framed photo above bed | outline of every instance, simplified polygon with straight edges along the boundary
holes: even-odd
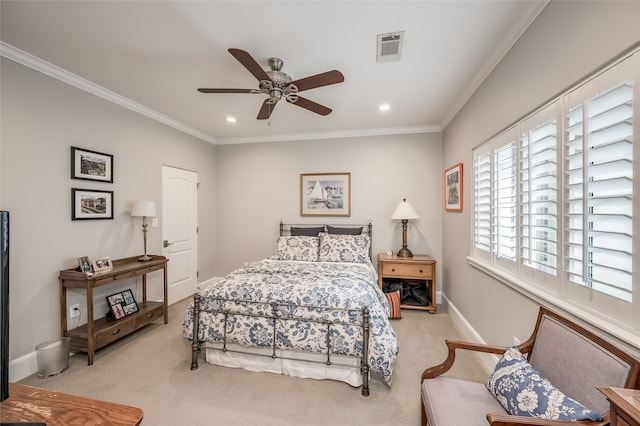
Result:
[[[301,200],[300,211],[300,216],[336,216],[349,217],[351,213],[350,173],[328,173],[324,174],[301,174],[300,179]]]

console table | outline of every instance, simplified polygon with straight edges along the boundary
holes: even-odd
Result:
[[[10,383],[9,388],[9,397],[0,404],[0,422],[11,424],[45,424],[49,426],[94,425],[132,426],[139,425],[143,417],[143,410],[136,407],[93,399],[14,383]]]
[[[71,337],[70,348],[74,350],[88,353],[88,366],[93,364],[95,351],[133,332],[159,318],[164,317],[164,323],[168,324],[168,295],[167,258],[163,256],[151,256],[153,260],[142,262],[138,260],[139,256],[129,258],[114,260],[112,270],[97,272],[91,275],[72,269],[61,270],[59,275],[61,295],[60,299],[62,336]],[[105,317],[94,320],[93,292],[94,288],[111,284],[142,275],[142,301],[137,301],[139,310],[135,313],[114,321],[107,321]],[[87,323],[79,327],[67,330],[67,291],[70,288],[86,289]],[[147,273],[163,270],[164,288],[164,298],[162,302],[147,301]]]

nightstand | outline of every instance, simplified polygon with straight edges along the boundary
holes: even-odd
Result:
[[[611,426],[636,426],[640,425],[640,390],[629,389],[625,388],[596,387],[610,402],[610,408]]]
[[[400,279],[410,286],[425,286],[429,296],[428,305],[421,305],[401,304],[401,308],[410,309],[425,310],[435,314],[436,310],[436,261],[431,257],[424,255],[416,255],[406,258],[395,255],[379,254],[378,260],[379,264],[378,274],[379,278],[378,282],[381,289],[383,288],[383,280],[386,278]]]

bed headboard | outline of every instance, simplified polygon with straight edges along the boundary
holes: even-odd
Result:
[[[280,223],[280,236],[291,236],[291,227],[304,228],[322,228],[325,232],[328,230],[328,226],[339,228],[362,228],[362,234],[368,235],[371,242],[369,246],[369,257],[373,262],[372,251],[373,242],[372,235],[372,222],[370,221],[366,224],[341,224],[337,223],[333,224],[312,224],[308,223],[302,224],[294,224],[284,223],[282,220]]]

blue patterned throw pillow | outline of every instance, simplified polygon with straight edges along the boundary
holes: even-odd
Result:
[[[505,353],[498,363],[485,385],[489,390],[510,414],[520,416],[538,417],[543,419],[564,420],[599,420],[603,417],[598,413],[588,409],[578,402],[568,397],[559,390],[525,359],[516,347],[511,347]]]

